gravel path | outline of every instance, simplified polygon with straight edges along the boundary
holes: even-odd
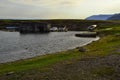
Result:
[[[49,77],[47,78],[49,79],[50,77],[50,80],[57,80],[55,79],[62,80],[120,80],[120,55],[110,55],[110,56],[99,58],[87,58],[73,62],[68,62],[58,65],[57,65],[54,67],[53,68],[50,72],[43,76]]]

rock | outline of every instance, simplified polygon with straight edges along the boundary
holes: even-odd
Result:
[[[87,52],[88,50],[86,48],[82,47],[77,47],[77,49],[81,52]]]
[[[120,52],[120,48],[115,51],[118,53]]]
[[[24,48],[27,49],[29,48]]]
[[[10,72],[9,72],[5,75],[8,76],[14,74],[14,72],[12,71]]]
[[[85,32],[83,33],[75,34],[76,37],[97,37],[97,32]]]
[[[118,34],[115,34],[115,36],[120,36],[119,32]]]

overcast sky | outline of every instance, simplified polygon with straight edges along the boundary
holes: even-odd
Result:
[[[99,14],[109,14],[120,13],[120,0],[0,0],[0,18],[5,19],[83,19],[89,16]]]

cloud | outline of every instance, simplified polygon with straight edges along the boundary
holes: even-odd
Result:
[[[120,8],[120,0],[1,0],[0,3],[0,17],[5,18],[3,17],[12,18],[44,18],[42,19],[47,18],[86,18],[84,17],[89,16],[95,14],[102,14],[107,13],[111,12],[109,13],[119,12]]]
[[[73,0],[75,1],[71,0],[8,0],[11,2],[19,4],[31,5],[38,6],[51,7],[53,7],[65,5],[69,5],[73,6],[74,4],[74,6],[79,4],[81,1],[84,1],[82,0]]]
[[[114,13],[112,12],[119,13],[120,13],[120,3],[116,3],[118,4],[113,5],[112,4],[108,10],[108,13]]]
[[[10,1],[2,1],[2,3],[0,3],[0,18],[39,18],[42,17],[40,18],[44,17],[43,18],[48,14],[45,14],[50,12],[51,11],[47,8],[43,7],[39,7],[31,5],[20,4],[18,3],[14,3],[9,0]]]
[[[80,0],[72,1],[74,0],[65,0],[67,1],[61,0],[55,0],[57,1],[49,0],[8,0],[5,2],[3,3],[7,5],[5,8],[5,5],[3,10],[2,8],[2,14],[5,15],[6,13],[6,16],[8,12],[9,14],[10,15],[5,17],[13,17],[13,16],[18,18],[22,17],[27,18],[72,18],[73,16],[73,12],[72,14],[71,10],[73,11],[72,9],[77,6],[77,5]]]

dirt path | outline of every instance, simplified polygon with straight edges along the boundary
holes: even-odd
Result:
[[[62,80],[120,80],[120,55],[110,55],[110,56],[99,58],[88,58],[80,60],[74,62],[64,63],[56,66],[50,71],[52,72],[50,72],[45,75],[43,75],[49,78],[47,79],[53,80],[53,79],[57,80],[55,79]]]

